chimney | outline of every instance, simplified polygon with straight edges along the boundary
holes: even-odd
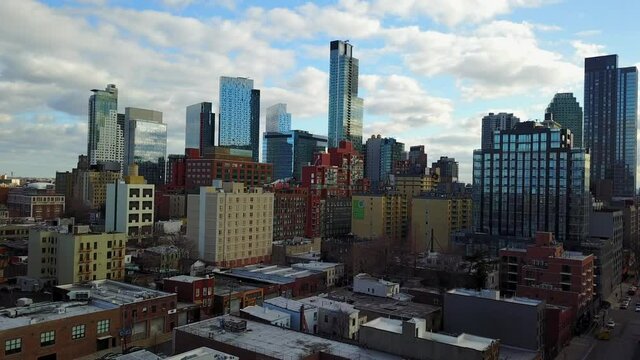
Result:
[[[138,176],[138,165],[134,163],[129,165],[129,176],[133,177],[134,176]]]

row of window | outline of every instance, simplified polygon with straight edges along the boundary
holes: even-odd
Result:
[[[5,340],[5,355],[9,355],[19,353],[22,351],[22,338],[16,338],[12,339]],[[56,336],[56,330],[51,330],[40,333],[40,347],[49,346],[55,344]],[[80,325],[73,326],[71,330],[71,337],[73,340],[85,338],[86,334],[86,324],[78,324]],[[97,326],[97,334],[105,333],[109,331],[110,323],[110,319],[108,319],[98,321]]]

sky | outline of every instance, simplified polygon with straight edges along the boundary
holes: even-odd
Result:
[[[76,165],[78,154],[86,154],[88,97],[91,89],[102,89],[111,82],[119,88],[119,112],[130,106],[162,111],[168,127],[168,153],[184,153],[185,107],[206,100],[218,105],[218,81],[220,76],[250,77],[261,91],[262,129],[266,106],[287,102],[293,128],[326,135],[330,40],[349,40],[360,63],[359,96],[364,98],[364,139],[374,134],[396,138],[407,146],[425,145],[430,163],[442,156],[456,157],[460,164],[460,179],[470,182],[473,150],[479,147],[481,118],[488,112],[513,112],[523,120],[543,119],[546,106],[556,92],[573,92],[582,105],[583,62],[585,56],[618,53],[620,66],[639,65],[640,57],[636,14],[640,12],[640,1],[560,0],[344,0],[338,1],[154,0],[143,1],[115,0],[2,0],[0,9],[0,175],[55,177],[55,171],[69,171]]]

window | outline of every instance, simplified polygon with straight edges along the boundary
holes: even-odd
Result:
[[[55,329],[51,331],[43,332],[40,334],[40,338],[41,346],[47,346],[55,344]]]
[[[72,327],[72,339],[77,339],[84,338],[85,336],[85,325],[83,324],[75,326]]]
[[[328,323],[328,315],[325,315],[324,318],[324,322],[327,323]]]
[[[104,320],[102,320],[98,321],[97,326],[97,333],[100,334],[104,333],[109,332],[110,322],[109,318]]]
[[[151,307],[151,311],[152,313],[156,313],[157,311],[157,307],[156,305],[152,305]]]
[[[21,338],[18,338],[14,339],[10,339],[5,341],[5,355],[15,354],[16,353],[20,353],[22,345],[21,344]]]

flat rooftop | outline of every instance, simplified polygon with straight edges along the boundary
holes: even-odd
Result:
[[[314,307],[296,300],[286,298],[281,296],[276,298],[266,299],[262,302],[265,304],[269,304],[275,306],[279,308],[298,312],[303,305],[305,309],[315,308]]]
[[[470,289],[459,288],[448,291],[449,294],[490,299],[500,301],[522,304],[522,305],[537,306],[543,302],[541,300],[533,299],[522,297],[500,298],[500,293],[496,291],[485,291],[487,290],[478,291]]]
[[[248,306],[240,310],[241,311],[258,318],[262,319],[266,321],[276,321],[284,319],[290,319],[290,314],[285,313],[277,310],[265,308],[265,307],[253,305],[254,306]]]
[[[328,270],[336,267],[342,265],[341,263],[340,263],[312,261],[308,263],[300,263],[292,264],[291,266],[292,268],[301,269],[320,271],[326,271]]]
[[[196,349],[165,358],[159,356],[147,350],[142,350],[127,354],[120,355],[115,359],[120,360],[187,360],[239,360],[239,358],[235,356],[205,347],[201,347]]]
[[[0,310],[0,331],[41,323],[94,313],[112,309],[117,307],[110,304],[106,304],[89,302],[67,302],[59,301],[57,302],[48,302],[34,303],[28,306],[8,308]]]
[[[175,276],[165,279],[166,280],[170,280],[178,282],[189,283],[193,283],[193,282],[205,279],[204,277],[200,277],[185,275],[177,275],[179,276]]]
[[[345,288],[340,288],[329,293],[329,298],[349,303],[357,309],[363,311],[372,312],[387,316],[399,318],[408,319],[416,317],[420,318],[425,317],[429,314],[437,312],[442,309],[436,306],[408,301],[403,301],[392,298],[375,296],[351,291]]]
[[[142,301],[150,299],[168,296],[176,296],[173,294],[151,289],[122,282],[106,280],[96,280],[83,284],[70,284],[57,286],[57,288],[69,291],[84,291],[89,290],[91,298],[118,305],[123,305]]]
[[[457,336],[453,336],[426,331],[420,338],[427,340],[451,345],[461,347],[473,349],[479,351],[485,351],[495,340],[493,339],[476,336],[463,333]],[[383,318],[378,318],[364,324],[363,326],[398,334],[402,334],[402,320]],[[419,321],[425,321],[422,319],[413,319],[414,322]]]
[[[333,300],[326,297],[316,296],[315,296],[305,298],[297,300],[300,302],[312,306],[319,308],[325,309],[330,311],[346,313],[351,314],[359,311],[354,307],[355,306],[348,303],[336,300]]]
[[[244,320],[234,316],[226,315],[175,328],[177,332],[175,336],[179,336],[180,331],[207,338],[233,346],[255,352],[278,359],[300,359],[311,355],[320,351],[350,359],[369,360],[400,360],[401,357],[315,336],[249,320],[246,320],[246,330],[238,332],[223,329],[220,322],[238,322]]]
[[[256,265],[251,265],[239,268],[232,269],[222,272],[222,274],[234,277],[251,280],[274,284],[287,284],[295,282],[296,279],[311,276],[318,272],[302,269],[294,269],[290,267],[286,267],[277,265],[268,265],[258,264]]]
[[[253,286],[241,284],[227,283],[221,283],[217,281],[214,284],[214,295],[222,296],[226,296],[230,294],[237,294],[241,292],[257,290],[261,288]]]

